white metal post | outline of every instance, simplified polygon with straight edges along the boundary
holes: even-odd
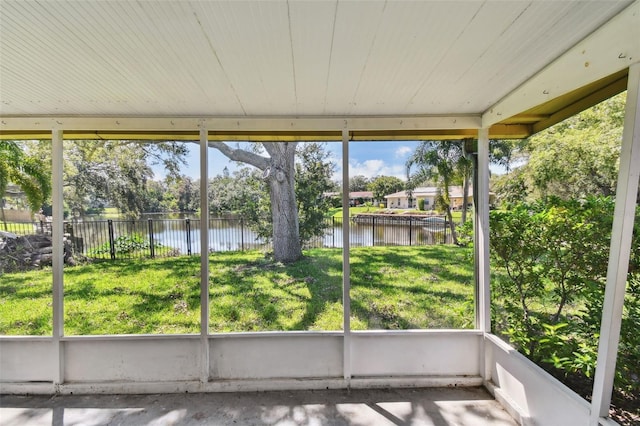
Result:
[[[344,336],[343,343],[343,372],[345,380],[350,380],[351,376],[351,341],[350,318],[350,234],[349,207],[349,131],[343,128],[342,133],[342,199],[343,208],[342,213],[343,269],[343,332]]]
[[[54,385],[58,385],[64,383],[64,348],[61,340],[64,335],[64,296],[63,273],[64,262],[63,207],[63,131],[55,128],[52,132],[52,236],[52,271],[53,279],[52,288],[53,332],[54,356],[57,358],[55,362],[56,374],[53,381]]]
[[[209,258],[208,254],[209,240],[209,217],[208,194],[208,131],[206,125],[201,123],[199,132],[200,138],[200,232],[201,273],[200,276],[201,283],[200,288],[201,316],[200,323],[201,345],[201,382],[206,383],[209,381],[210,360],[209,349],[209,280]]]
[[[474,249],[476,262],[476,273],[477,291],[476,296],[477,322],[476,326],[484,333],[491,333],[490,303],[490,271],[489,248],[489,139],[488,128],[483,128],[478,130],[478,144],[477,167],[478,173],[476,195],[477,202],[475,215],[476,221],[474,230],[476,238]],[[491,379],[491,368],[487,363],[484,337],[479,356],[481,375],[486,382]]]
[[[640,63],[636,63],[629,68],[625,118],[620,159],[615,208],[601,326],[597,364],[595,373],[591,409],[591,426],[598,426],[601,417],[607,417],[609,412],[615,371],[624,300],[636,206],[636,199],[640,174]]]
[[[478,203],[477,222],[478,239],[475,250],[477,251],[478,269],[477,267],[479,288],[477,296],[478,298],[478,328],[487,333],[491,331],[490,305],[490,277],[489,254],[489,145],[488,128],[478,130],[478,188],[474,188],[474,191],[478,191],[477,197]]]

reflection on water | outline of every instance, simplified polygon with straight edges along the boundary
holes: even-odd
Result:
[[[111,244],[119,238],[134,235],[153,244],[172,249],[181,254],[200,254],[200,219],[191,215],[177,214],[169,216],[165,214],[148,215],[141,220],[106,220],[94,217],[67,222],[65,231],[75,240],[77,249],[85,253],[97,247]],[[381,217],[367,223],[350,223],[350,246],[399,245],[425,245],[451,242],[444,221],[433,223],[417,219],[402,221],[387,221]],[[209,221],[209,251],[231,251],[269,248],[269,243],[258,237],[242,218],[230,217],[212,217]],[[343,236],[340,218],[327,218],[325,235],[314,239],[306,245],[310,248],[343,248]]]

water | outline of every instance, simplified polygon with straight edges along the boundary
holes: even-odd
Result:
[[[66,233],[72,234],[83,252],[87,253],[91,250],[101,246],[109,248],[118,238],[135,235],[166,248],[171,248],[181,254],[200,254],[200,219],[187,217],[167,219],[167,215],[146,215],[146,219],[138,220],[88,220],[68,222]],[[444,223],[433,225],[414,219],[410,221],[386,220],[381,217],[367,223],[349,223],[350,246],[383,246],[396,245],[400,246],[438,244],[449,240]],[[257,235],[243,219],[235,217],[212,217],[209,221],[209,252],[246,250],[268,248],[268,244]],[[343,234],[340,219],[327,218],[327,228],[323,236],[314,239],[308,244],[308,248],[343,248]]]

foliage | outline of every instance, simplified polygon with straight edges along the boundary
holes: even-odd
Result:
[[[9,183],[15,183],[25,194],[30,207],[33,211],[37,212],[49,196],[51,191],[50,172],[50,164],[25,150],[23,146],[14,141],[0,140],[0,200],[4,197]]]
[[[326,225],[324,218],[329,210],[331,201],[323,195],[332,188],[331,177],[333,171],[333,165],[329,160],[329,154],[320,143],[305,143],[298,145],[297,154],[298,159],[295,165],[295,180],[294,184],[299,220],[299,232],[301,245],[315,237],[323,234]],[[233,211],[238,213],[247,220],[247,224],[261,239],[270,240],[273,234],[271,206],[268,194],[268,186],[262,177],[261,171],[244,168],[236,172],[232,178],[216,177],[217,181],[225,184],[216,186],[216,191],[210,194],[210,203],[217,203],[221,211]]]
[[[116,208],[127,217],[136,217],[143,211],[148,203],[147,184],[153,176],[151,165],[162,164],[170,177],[177,177],[179,166],[183,164],[187,151],[184,143],[174,142],[161,142],[123,141],[65,140],[64,145],[64,161],[63,178],[65,203],[73,215],[84,215],[89,208],[101,208],[108,205]],[[50,163],[51,159],[51,141],[39,141],[30,145],[30,151],[44,161]]]
[[[267,259],[259,251],[214,253],[210,255],[210,328],[212,332],[287,330],[338,330],[342,328],[342,251],[338,249],[313,249],[305,252],[305,257],[297,262],[284,264]],[[100,262],[65,269],[65,335],[98,334],[198,333],[200,314],[199,256]],[[469,250],[451,246],[353,248],[351,252],[352,272],[352,328],[357,329],[440,328],[473,328],[473,269]],[[52,335],[51,300],[51,270],[40,270],[23,273],[4,274],[0,286],[0,334]]]
[[[327,223],[324,219],[331,206],[330,200],[324,194],[332,189],[331,177],[334,171],[334,166],[329,159],[329,152],[325,150],[323,144],[313,143],[301,144],[297,152],[298,160],[296,164],[295,183],[295,191],[300,221],[300,239],[302,244],[317,236],[323,236]]]
[[[422,182],[430,180],[436,180],[438,190],[435,201],[436,209],[445,212],[449,223],[454,244],[459,244],[451,211],[450,187],[456,182],[461,182],[467,191],[474,163],[465,155],[463,140],[448,140],[446,141],[425,141],[420,144],[407,162],[407,172],[409,179],[407,185],[409,192]],[[463,223],[466,218],[466,198],[463,207]],[[417,170],[411,175],[411,168],[416,166]]]
[[[151,248],[151,244],[149,240],[137,233],[120,236],[114,239],[113,248],[116,253],[124,254],[145,253]],[[108,241],[89,252],[89,256],[108,254],[111,252],[111,245]],[[154,248],[162,248],[162,244],[154,241]]]
[[[179,176],[174,178],[170,176],[166,178],[167,186],[167,193],[171,195],[169,203],[165,203],[165,207],[168,211],[191,212],[199,211],[200,205],[200,200],[199,181],[196,181],[187,176]]]
[[[373,193],[373,200],[384,200],[384,196],[397,192],[402,191],[405,187],[405,183],[400,179],[396,177],[390,176],[380,176],[375,178],[367,185],[367,189]]]
[[[466,221],[466,222],[457,227],[456,229],[458,236],[458,244],[463,247],[468,247],[473,244],[474,236],[474,226],[473,221]]]
[[[525,142],[522,140],[490,140],[489,155],[489,161],[504,168],[508,175],[512,170],[513,163],[519,161],[524,154],[524,146]]]
[[[367,187],[371,182],[371,180],[365,176],[361,175],[358,175],[350,177],[349,182],[349,192],[358,192],[367,191]]]
[[[511,204],[516,204],[525,200],[528,198],[528,193],[527,178],[525,172],[525,167],[519,168],[508,174],[493,176],[491,180],[491,185],[492,189],[503,208],[508,208]]]
[[[493,187],[499,202],[531,201],[549,196],[557,196],[564,199],[576,198],[580,199],[589,196],[614,196],[619,160],[620,144],[622,135],[626,94],[622,93],[529,138],[516,148],[518,155],[524,156],[525,164],[498,179]]]
[[[494,311],[494,330],[507,337],[511,343],[536,362],[542,362],[568,373],[579,372],[588,378],[592,377],[597,356],[597,340],[592,337],[599,335],[608,262],[614,204],[610,198],[590,197],[580,201],[555,198],[528,204],[520,203],[507,210],[492,211],[490,215],[491,251],[493,265],[505,272],[493,279]],[[640,221],[636,218],[636,228],[634,233],[616,377],[616,386],[628,392],[640,392],[640,382],[636,374],[640,359],[637,331],[640,320],[640,289],[638,284],[640,268]]]

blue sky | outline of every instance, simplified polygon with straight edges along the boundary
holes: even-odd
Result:
[[[369,178],[380,176],[394,176],[406,180],[406,173],[405,162],[418,145],[420,143],[415,141],[376,142],[350,142],[349,151],[350,176],[363,175]],[[215,149],[209,148],[209,177],[221,174],[225,165],[231,172],[243,166],[229,160]],[[187,159],[187,165],[182,167],[182,173],[196,179],[199,178],[199,148],[197,144],[188,143],[189,153]],[[336,164],[334,179],[339,182],[342,178],[342,151],[341,142],[326,142],[325,147],[331,154],[330,159]],[[165,175],[164,170],[154,167],[155,179],[162,179]]]

